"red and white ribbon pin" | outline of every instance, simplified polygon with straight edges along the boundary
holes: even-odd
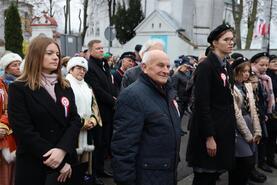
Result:
[[[226,84],[226,80],[227,78],[225,74],[224,73],[220,73],[222,74],[220,75],[222,80],[223,80],[224,86],[225,88]]]
[[[174,98],[173,103],[173,104],[175,107],[180,118],[180,114],[178,104],[176,100]]]
[[[69,101],[66,97],[62,97],[61,100],[61,102],[64,107],[65,113],[65,117],[67,117],[69,110]]]

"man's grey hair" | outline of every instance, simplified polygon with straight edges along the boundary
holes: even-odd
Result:
[[[146,41],[143,45],[139,53],[139,54],[141,57],[142,59],[145,52],[146,53],[148,50],[149,52],[149,49],[155,45],[159,44],[162,45],[163,49],[165,46],[165,44],[163,40],[159,39],[153,39]]]
[[[150,61],[151,57],[151,53],[147,52],[145,53],[144,53],[141,63],[148,63]]]
[[[163,54],[167,55],[166,54],[164,51],[157,49],[153,49],[155,50],[151,50],[145,53],[144,54],[142,60],[142,62],[140,63],[144,64],[142,63],[146,64],[152,61],[153,57],[153,53],[156,52],[154,53],[159,52],[161,54],[165,53]]]

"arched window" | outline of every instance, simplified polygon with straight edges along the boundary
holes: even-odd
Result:
[[[96,27],[95,36],[100,36],[100,31],[99,22],[96,22]]]
[[[94,35],[94,27],[92,27],[91,30],[90,34],[91,32],[91,35]]]
[[[95,36],[100,36],[100,28],[98,27],[97,26]]]

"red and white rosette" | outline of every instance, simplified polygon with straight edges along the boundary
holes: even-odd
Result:
[[[173,104],[175,107],[179,116],[180,116],[179,108],[176,100],[174,98],[173,103]]]
[[[69,102],[68,98],[64,97],[61,98],[61,103],[64,107],[65,113],[65,117],[69,116],[68,115],[69,109]]]
[[[226,84],[226,80],[227,78],[225,74],[224,73],[220,73],[222,74],[220,75],[222,80],[223,80],[224,86],[225,88]]]

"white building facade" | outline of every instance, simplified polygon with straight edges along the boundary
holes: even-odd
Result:
[[[115,39],[113,42],[113,48],[111,48],[111,52],[115,53],[120,55],[123,51],[133,51],[136,44],[142,44],[147,40],[154,38],[161,38],[166,44],[168,54],[173,61],[178,55],[187,54],[196,48],[200,48],[204,49],[208,44],[206,40],[210,31],[217,26],[223,23],[225,10],[225,4],[224,0],[141,0],[142,10],[145,14],[145,18],[139,26],[135,29],[136,33],[136,36],[123,46]],[[88,28],[85,40],[85,45],[92,39],[100,39],[106,48],[108,46],[108,42],[104,36],[104,30],[109,25],[108,12],[108,6],[105,1],[89,1],[94,4],[88,6],[93,8],[89,9]],[[128,0],[118,0],[118,2],[125,2],[126,6],[128,6]]]

